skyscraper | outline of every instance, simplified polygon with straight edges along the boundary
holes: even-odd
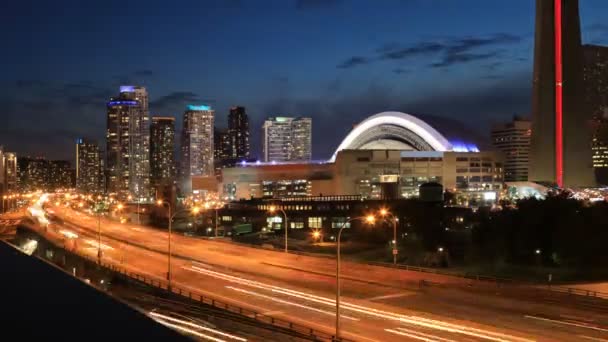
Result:
[[[175,179],[176,173],[175,159],[174,155],[175,137],[175,117],[166,117],[154,116],[151,121],[150,132],[150,157],[151,179],[153,187],[156,189],[161,186],[172,184]]]
[[[123,196],[132,195],[139,199],[146,198],[150,195],[149,187],[150,181],[149,176],[150,172],[149,165],[149,131],[148,96],[145,88],[132,86],[121,86],[119,96],[110,100],[107,104],[107,131],[106,135],[107,143],[106,148],[107,186],[109,192],[117,193]]]
[[[608,184],[608,47],[593,45],[583,45],[584,59],[584,90],[586,103],[592,115],[592,157],[596,180],[599,183],[604,185]]]
[[[495,125],[492,129],[491,135],[492,143],[495,148],[503,153],[505,159],[504,168],[504,181],[528,181],[529,157],[531,130],[531,121],[517,117],[514,117],[513,121],[508,123]]]
[[[311,118],[272,117],[265,121],[262,128],[263,148],[263,158],[265,162],[304,161],[311,159]]]
[[[98,145],[90,140],[79,138],[76,142],[75,181],[77,190],[86,193],[104,193],[103,168],[103,161],[102,154]]]
[[[232,151],[232,146],[230,140],[230,136],[227,130],[222,130],[215,128],[214,131],[214,162],[215,174],[219,175],[221,168],[229,166],[233,166],[235,159],[231,159]]]
[[[591,162],[590,136],[588,126],[589,111],[585,107],[582,94],[582,57],[580,23],[578,5],[578,0],[536,0],[536,22],[533,86],[532,135],[529,179],[535,181],[546,181],[565,186],[590,185],[594,184]]]
[[[17,191],[18,184],[17,165],[17,158],[16,153],[10,152],[4,152],[4,178],[5,190],[9,192],[13,192]]]
[[[249,158],[250,153],[249,130],[249,120],[244,107],[236,106],[230,109],[228,120],[228,131],[227,131],[230,147],[230,152],[228,157],[238,160],[244,160]]]
[[[212,176],[214,173],[214,111],[209,105],[188,105],[184,114],[181,147],[181,163],[180,174],[183,182],[182,187],[188,193],[191,189],[191,180],[192,176]]]

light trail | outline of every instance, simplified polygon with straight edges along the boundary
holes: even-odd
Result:
[[[155,318],[154,320],[159,323],[173,329],[185,332],[192,335],[212,341],[217,342],[226,342],[228,341],[224,340],[211,336],[204,334],[186,327],[181,326],[176,324],[170,323],[160,318]]]
[[[578,323],[562,321],[540,317],[536,316],[527,315],[523,316],[526,318],[544,321],[552,323],[567,325],[574,326],[582,328],[590,329],[604,332],[608,332],[608,329],[601,328],[593,326],[586,325]]]
[[[342,309],[350,310],[356,312],[383,319],[393,320],[427,328],[461,334],[498,342],[516,341],[525,342],[530,342],[535,340],[528,339],[506,334],[440,321],[417,316],[403,315],[358,305],[346,302],[342,302]],[[218,272],[194,266],[189,267],[191,268],[183,267],[182,268],[221,279],[249,286],[306,300],[330,306],[335,306],[335,300],[298,291],[292,290],[241,278]]]
[[[65,236],[72,239],[75,239],[79,237],[79,235],[71,231],[67,230],[59,230],[59,234],[60,233]]]
[[[246,290],[230,286],[226,286],[226,288],[243,293],[250,295],[255,296],[266,299],[283,304],[290,305],[317,312],[325,314],[332,316],[335,316],[335,312],[323,310],[308,306],[292,302],[287,301],[277,298],[260,294],[256,292]],[[344,315],[341,315],[342,318],[344,318],[356,321],[360,321],[360,319]]]
[[[219,335],[223,336],[227,338],[243,342],[247,342],[247,339],[234,335],[230,334],[214,329],[200,325],[195,324],[189,321],[179,319],[169,316],[154,312],[150,312],[149,314],[154,317],[159,318],[173,322],[180,323],[193,328],[207,331]]]
[[[102,250],[112,250],[115,248],[113,247],[103,243],[99,244],[99,243],[100,242],[89,239],[85,239],[84,242],[96,248],[100,246]]]
[[[438,341],[449,342],[457,342],[457,341],[437,336],[413,330],[408,329],[401,327],[397,327],[399,328],[395,328],[400,332],[397,333],[407,333],[424,337],[431,338]],[[394,332],[394,330],[392,329],[384,329],[388,331],[393,330],[390,332]]]
[[[384,329],[385,331],[402,336],[408,337],[414,339],[423,341],[428,342],[440,342],[438,341],[440,340],[436,339],[429,338],[426,336],[404,332],[398,331],[391,329]]]

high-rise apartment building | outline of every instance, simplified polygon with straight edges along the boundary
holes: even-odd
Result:
[[[18,187],[17,162],[17,157],[16,153],[10,152],[4,152],[3,156],[4,160],[4,184],[6,192],[13,192],[17,191]]]
[[[491,132],[491,137],[494,148],[502,152],[504,156],[504,181],[528,181],[529,157],[531,133],[531,121],[517,117],[514,117],[513,121],[507,123],[494,125]]]
[[[215,174],[219,176],[220,170],[224,167],[229,167],[235,164],[235,159],[231,158],[232,147],[230,141],[230,136],[227,130],[222,130],[215,128],[214,131],[214,162]]]
[[[312,122],[311,118],[273,117],[265,121],[262,128],[263,148],[263,158],[265,162],[305,161],[311,160],[311,148]]]
[[[586,103],[592,115],[592,139],[591,143],[592,153],[592,160],[595,173],[596,181],[600,184],[604,185],[608,184],[608,47],[593,45],[583,45],[584,61],[584,91]]]
[[[148,97],[146,89],[142,87],[130,86],[121,86],[119,96],[110,100],[107,104],[106,160],[107,184],[107,191],[124,196],[131,195],[141,200],[150,196],[150,166],[149,162],[150,152]]]
[[[80,138],[76,140],[75,180],[76,188],[79,192],[87,193],[104,193],[103,160],[101,151],[99,147],[96,143],[86,139]]]
[[[249,120],[244,106],[235,106],[230,109],[228,120],[228,129],[227,133],[229,141],[230,149],[228,157],[237,160],[245,160],[249,158],[250,154],[249,129]]]
[[[69,161],[61,160],[53,160],[48,162],[47,170],[47,174],[45,175],[47,187],[45,187],[51,191],[61,189],[68,189],[74,187],[73,182],[73,171],[71,165]]]
[[[181,141],[181,161],[180,174],[183,182],[182,186],[183,190],[187,192],[191,191],[191,180],[192,176],[212,176],[214,173],[214,111],[209,105],[188,105],[184,114],[183,127]]]
[[[536,0],[535,51],[533,81],[532,132],[529,179],[533,181],[545,181],[555,183],[561,186],[582,186],[594,184],[593,170],[591,166],[590,134],[588,124],[590,116],[583,99],[583,61],[578,0]]]
[[[150,133],[150,158],[151,180],[152,185],[156,189],[161,186],[172,184],[176,177],[175,154],[174,150],[175,144],[175,117],[167,117],[153,116],[151,120]]]

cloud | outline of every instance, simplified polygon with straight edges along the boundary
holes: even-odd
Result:
[[[321,9],[331,7],[333,7],[337,5],[342,1],[340,0],[296,0],[296,1],[295,5],[298,10],[310,10]]]
[[[456,64],[467,63],[467,62],[485,60],[494,58],[500,55],[498,51],[493,52],[485,53],[450,53],[446,54],[440,62],[430,64],[431,67],[436,68],[450,67]]]
[[[370,62],[367,58],[359,56],[353,56],[338,65],[337,64],[337,68],[342,69],[346,69],[354,67],[360,65],[368,64]]]
[[[402,47],[393,44],[385,46],[377,50],[380,54],[379,59],[385,59],[398,60],[407,59],[416,56],[432,54],[440,52],[446,49],[446,46],[440,43],[434,42],[422,42],[410,46]]]
[[[161,97],[156,100],[150,102],[150,107],[163,108],[174,107],[186,104],[188,102],[194,102],[201,101],[198,95],[192,92],[186,91],[179,91],[177,92],[173,92],[169,94],[165,95]]]
[[[433,56],[439,56],[440,60],[437,62],[429,64],[430,67],[447,67],[461,63],[490,59],[501,57],[503,51],[495,48],[494,51],[484,51],[489,48],[507,44],[514,44],[522,41],[523,37],[504,33],[498,33],[493,35],[480,37],[466,37],[454,39],[446,39],[434,41],[424,41],[406,45],[395,43],[386,44],[375,51],[375,55],[370,57],[360,56],[352,57],[338,65],[338,68],[350,68],[376,61],[388,60],[397,61],[407,60],[417,57],[423,57],[430,58]]]

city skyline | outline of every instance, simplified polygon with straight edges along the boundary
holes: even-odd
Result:
[[[15,53],[2,56],[6,63],[15,66],[0,78],[3,96],[1,100],[7,104],[6,125],[2,130],[3,144],[22,155],[45,155],[53,159],[70,159],[71,145],[77,136],[87,136],[101,142],[102,136],[95,128],[104,122],[103,103],[122,84],[141,84],[150,90],[150,110],[160,115],[177,117],[176,130],[181,130],[181,109],[187,103],[209,103],[220,113],[218,125],[227,126],[224,114],[234,105],[247,106],[250,119],[252,151],[260,153],[260,127],[264,118],[272,116],[310,116],[316,121],[325,120],[330,128],[315,126],[313,135],[327,138],[313,142],[314,159],[328,158],[322,151],[332,150],[351,125],[373,113],[393,109],[419,116],[432,115],[466,123],[473,118],[482,117],[474,132],[487,138],[491,123],[508,120],[513,114],[526,115],[530,113],[534,5],[528,1],[511,2],[498,9],[479,1],[447,6],[445,11],[437,13],[432,5],[414,1],[416,6],[403,2],[389,2],[377,7],[370,2],[346,3],[339,1],[270,2],[255,8],[241,2],[213,2],[207,5],[204,15],[213,20],[228,13],[241,17],[251,13],[251,33],[236,32],[222,23],[199,38],[193,37],[191,32],[198,32],[193,16],[180,7],[173,15],[187,19],[187,28],[173,28],[162,33],[144,18],[141,27],[148,30],[122,54],[109,59],[106,54],[98,55],[95,63],[88,61],[89,54],[102,46],[114,31],[126,25],[121,18],[111,17],[112,22],[105,23],[107,11],[91,9],[87,31],[72,33],[71,24],[56,25],[54,30],[45,34],[35,33],[31,40],[51,48],[46,63],[34,62],[38,53],[21,60]],[[584,43],[607,44],[601,37],[606,28],[598,16],[608,5],[600,1],[581,1],[581,15]],[[333,25],[326,39],[313,39],[324,26],[304,30],[315,17],[340,21],[342,25]],[[16,34],[8,42],[7,51],[19,51],[22,40],[16,38],[26,30],[20,24],[8,20]],[[184,51],[195,52],[196,41],[204,38],[209,51],[202,60],[184,56]],[[157,44],[154,34],[164,34],[166,55],[140,55]],[[370,19],[369,28],[356,27],[357,19],[369,13],[377,17],[401,16],[401,21]],[[80,50],[65,46],[59,39],[66,31],[82,42]],[[238,63],[232,63],[234,57],[221,59],[234,50],[225,43],[231,39],[241,46]],[[294,23],[293,28],[285,32],[268,31],[273,25],[264,26],[269,14],[277,27]],[[37,137],[16,147],[23,129]],[[44,129],[28,126],[16,116],[44,123]],[[477,21],[474,26],[463,7],[475,8]],[[63,16],[79,16],[85,9],[74,6]],[[55,74],[66,62],[71,64],[69,73]],[[37,24],[55,24],[54,19],[28,20]],[[47,16],[43,4],[31,16]],[[159,6],[153,3],[146,8],[153,14],[159,14]],[[433,27],[430,17],[446,23],[441,28]],[[28,62],[37,65],[34,72],[23,68]],[[23,13],[19,4],[11,4],[15,13]],[[168,63],[173,56],[183,63]],[[438,77],[446,81],[441,84],[431,81]],[[271,43],[265,37],[271,32],[274,38]],[[338,126],[341,134],[331,135]],[[39,148],[40,141],[45,141],[45,148]],[[72,106],[70,111],[63,110],[66,105]],[[181,40],[175,37],[188,32]]]

